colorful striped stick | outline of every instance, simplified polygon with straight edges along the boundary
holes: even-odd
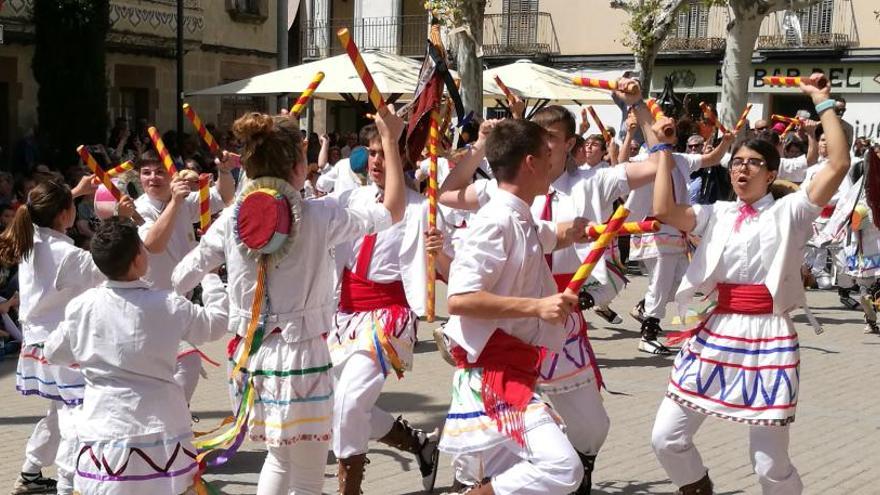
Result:
[[[794,122],[789,122],[787,126],[780,137],[780,139],[784,139],[795,127],[797,125],[797,121],[792,121]]]
[[[752,108],[752,104],[748,103],[745,108],[738,121],[735,127],[734,132],[739,132],[745,124],[748,116]]]
[[[793,117],[789,117],[776,114],[771,115],[771,120],[781,122],[788,124],[800,124],[800,119]]]
[[[658,103],[654,98],[651,98],[646,101],[646,105],[652,116],[655,122],[661,119],[666,117],[665,114]],[[675,134],[675,130],[674,126],[670,125],[664,127],[663,132],[667,137],[671,137]]]
[[[170,153],[167,149],[157,129],[152,126],[148,128],[148,133],[159,156],[170,176],[177,173],[177,169],[170,155]]]
[[[202,236],[206,232],[211,223],[210,200],[210,183],[212,176],[209,174],[201,174],[199,177],[199,217]]]
[[[616,237],[629,214],[629,210],[622,204],[616,210],[607,224],[606,228],[592,244],[590,251],[584,260],[582,264],[575,273],[568,285],[566,290],[570,291],[574,294],[577,294],[581,287],[586,281],[595,267],[602,258],[605,251],[611,244],[612,240]]]
[[[342,28],[337,33],[338,38],[346,51],[366,89],[369,99],[377,111],[385,107],[385,102],[372,77],[355,42],[353,41],[347,28]]]
[[[122,201],[123,195],[107,174],[100,166],[85,146],[80,145],[77,149],[77,151],[83,161],[104,186],[113,196],[117,202]],[[144,220],[136,210],[133,214],[132,219],[139,225],[144,224]]]
[[[106,171],[106,174],[111,177],[115,177],[133,169],[135,165],[130,161],[126,161],[116,166],[111,169]]]
[[[724,134],[728,134],[728,131],[723,124],[718,121],[717,116],[713,109],[708,104],[704,102],[700,102],[700,107],[702,111],[705,118],[706,118],[710,125],[714,126]]]
[[[761,79],[765,84],[770,86],[791,87],[799,87],[802,83],[807,84],[812,84],[811,78],[797,77],[771,76],[766,76]],[[819,89],[824,88],[827,84],[827,78],[823,77],[817,80],[815,84]]]
[[[197,132],[202,139],[208,146],[212,154],[217,154],[221,151],[220,146],[194,110],[188,103],[183,103],[183,111],[195,128]]]
[[[625,235],[651,233],[658,232],[660,228],[660,222],[656,220],[646,220],[644,221],[623,223],[622,227],[620,228],[619,235]],[[606,231],[609,224],[600,224],[588,227],[586,232],[591,241],[595,241],[598,237]]]
[[[572,78],[572,83],[579,86],[610,90],[618,90],[619,86],[618,81],[614,81],[591,78],[576,76]],[[634,91],[625,91],[623,92],[634,94]]]
[[[428,199],[428,218],[429,230],[437,227],[437,205],[438,183],[437,175],[438,169],[438,147],[440,135],[438,125],[439,113],[435,108],[431,113],[428,145],[429,163],[429,172],[427,193]],[[426,314],[427,322],[433,322],[435,315],[435,290],[436,282],[435,259],[434,254],[428,254],[427,263],[427,291]]]
[[[294,118],[298,118],[306,107],[313,94],[325,77],[325,73],[319,70],[315,75],[306,89],[302,93],[291,108],[290,115]]]
[[[593,106],[586,106],[587,110],[596,124],[606,143],[609,143],[612,139],[610,134],[604,126],[602,122],[599,118],[594,109]]]

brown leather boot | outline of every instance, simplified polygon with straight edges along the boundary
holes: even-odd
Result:
[[[366,461],[366,454],[359,454],[347,458],[338,460],[338,473],[339,495],[362,495],[361,486],[364,475]]]
[[[418,463],[424,489],[429,492],[433,490],[436,478],[439,456],[438,444],[439,440],[439,430],[428,433],[418,428],[414,428],[405,420],[400,415],[394,422],[390,431],[378,441],[397,449],[414,454]]]
[[[713,485],[707,472],[705,476],[696,482],[680,487],[676,493],[679,495],[713,495]]]

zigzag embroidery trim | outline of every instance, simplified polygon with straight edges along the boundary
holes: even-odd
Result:
[[[115,471],[111,468],[106,458],[98,459],[90,444],[82,447],[77,457],[77,475],[83,477],[105,481],[140,481],[181,475],[193,470],[197,465],[196,461],[197,454],[186,449],[178,442],[167,462],[164,466],[160,466],[147,454],[139,448],[135,447],[130,448],[124,463]],[[138,475],[124,475],[134,454],[136,454],[154,470],[156,474]],[[103,470],[106,474],[98,474],[81,471],[79,468],[81,457],[88,452],[92,465],[99,473]],[[185,468],[174,471],[169,471],[181,451],[187,456],[193,461]]]

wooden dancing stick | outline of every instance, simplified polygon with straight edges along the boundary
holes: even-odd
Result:
[[[195,128],[197,132],[202,139],[209,147],[212,154],[216,155],[221,151],[219,145],[193,108],[188,103],[184,103],[182,108],[183,108],[185,114]]]
[[[748,103],[746,106],[737,123],[734,130],[735,133],[739,131],[745,125],[748,116],[752,108],[752,104]]]
[[[437,224],[438,174],[438,151],[440,135],[439,130],[439,113],[437,109],[432,109],[430,117],[429,139],[428,143],[429,165],[427,196],[428,200],[428,222],[430,230],[436,229]],[[436,262],[434,254],[429,253],[427,259],[427,288],[426,317],[428,322],[433,322],[435,317],[436,283]]]
[[[515,96],[511,90],[507,87],[498,75],[494,75],[494,80],[496,84],[501,90],[505,96],[509,101],[515,98]]]
[[[610,134],[605,127],[594,110],[593,106],[587,106],[586,108],[589,113],[596,124],[606,143],[610,142],[612,138]]]
[[[629,214],[629,210],[625,206],[621,205],[616,210],[607,224],[605,229],[592,244],[590,251],[587,255],[582,264],[575,273],[565,290],[576,296],[580,289],[586,281],[599,261],[602,260],[605,250],[610,246],[612,241],[618,234],[622,228],[625,221]]]
[[[827,77],[818,78],[812,82],[810,77],[795,77],[773,76],[766,76],[761,79],[767,85],[794,88],[798,87],[802,84],[812,84],[821,89],[825,87],[828,83]]]
[[[617,81],[606,80],[576,76],[572,78],[572,83],[579,86],[586,87],[609,90],[615,91],[620,89]],[[625,93],[634,94],[634,91],[623,90]]]
[[[627,222],[623,223],[619,231],[618,235],[625,235],[651,233],[659,232],[660,226],[660,222],[656,220],[646,220],[637,222]],[[586,229],[587,235],[591,241],[594,241],[607,230],[609,224],[600,224],[591,226]]]
[[[351,37],[348,28],[342,28],[337,33],[338,38],[353,64],[366,89],[369,99],[377,111],[381,111],[385,106],[385,101],[377,87],[371,74],[365,63],[361,54],[357,46]]]
[[[728,134],[728,130],[718,121],[717,116],[713,109],[708,104],[704,102],[700,102],[700,107],[702,111],[704,116],[708,120],[709,124],[715,127],[724,134]]]
[[[152,126],[148,128],[148,133],[159,156],[170,176],[177,173],[177,169],[170,155],[170,153],[166,147],[157,129]]]
[[[663,111],[658,103],[654,98],[651,98],[646,101],[646,105],[648,109],[652,115],[655,122],[666,117],[665,113]],[[667,137],[671,137],[675,135],[675,129],[673,125],[668,125],[663,128],[664,133]]]
[[[771,120],[781,122],[788,124],[800,124],[800,119],[794,117],[782,116],[784,115],[773,114],[771,116]]]
[[[201,234],[204,235],[207,231],[211,223],[210,202],[210,189],[211,174],[201,174],[199,177],[199,219]]]
[[[298,118],[302,113],[315,91],[323,80],[325,76],[324,72],[319,71],[315,75],[308,86],[305,91],[303,91],[290,110],[290,115],[294,118]]]
[[[77,151],[83,161],[96,177],[118,202],[122,201],[123,195],[107,174],[100,166],[85,146],[80,145],[77,149]],[[132,218],[138,225],[142,225],[145,221],[138,212],[134,210]]]
[[[134,164],[130,161],[126,161],[116,166],[111,169],[106,171],[106,174],[111,177],[114,177],[134,169]]]

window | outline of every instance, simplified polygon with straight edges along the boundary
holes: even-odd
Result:
[[[509,46],[529,46],[537,43],[538,20],[538,0],[504,0],[502,6],[503,17],[502,18],[502,30],[504,38],[504,42]]]
[[[833,0],[822,0],[814,5],[798,11],[796,15],[799,18],[802,32],[806,35],[826,35],[831,33],[832,27],[832,17],[834,9],[834,4]]]
[[[256,112],[265,113],[267,110],[267,102],[266,97],[246,95],[231,95],[227,96],[223,96],[221,102],[221,112],[219,125],[219,129],[230,130],[234,121],[245,114],[251,112]],[[220,84],[224,84],[236,81],[233,79],[229,79],[224,81]]]
[[[235,8],[236,12],[247,14],[260,15],[260,4],[259,0],[234,0]]]
[[[268,0],[225,0],[226,9],[229,14],[235,21],[242,22],[264,22],[268,17]]]
[[[149,90],[146,88],[129,88],[123,87],[119,89],[120,99],[120,106],[118,116],[126,119],[130,129],[137,129],[136,124],[139,119],[149,120]]]
[[[692,39],[700,39],[708,37],[708,29],[709,7],[695,0],[691,0],[688,6],[679,11],[677,17],[676,30],[674,36],[675,38]]]

